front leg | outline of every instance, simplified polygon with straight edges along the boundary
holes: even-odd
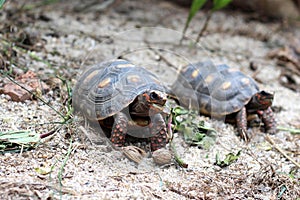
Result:
[[[119,147],[124,146],[125,142],[125,137],[127,133],[128,127],[128,117],[123,113],[121,112],[117,114],[116,115],[114,119],[114,123],[112,129],[110,141],[111,139],[111,141],[114,145]]]
[[[154,135],[150,138],[151,140],[151,150],[154,151],[165,147],[168,141],[166,124],[161,114],[155,114],[155,115],[151,117],[151,126],[150,132],[151,130],[151,135]]]
[[[276,123],[273,111],[272,111],[271,107],[267,107],[269,108],[263,111],[258,111],[258,113],[262,118],[262,120],[264,124],[266,132],[271,134],[275,134],[276,132]]]
[[[239,135],[247,142],[249,141],[249,136],[247,132],[247,115],[246,108],[244,107],[237,113],[236,118],[236,123]]]

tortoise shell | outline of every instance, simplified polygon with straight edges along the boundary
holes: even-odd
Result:
[[[156,90],[164,92],[164,87],[160,82],[155,75],[151,73],[142,67],[138,67],[127,61],[119,59],[114,61],[104,62],[89,68],[81,75],[74,89],[73,100],[74,109],[83,113],[88,119],[95,120],[101,120],[114,115],[122,110],[135,100],[138,95],[150,90]]]
[[[215,66],[212,62],[199,62],[199,63],[187,65],[181,70],[177,81],[173,84],[172,89],[174,94],[179,97],[179,101],[185,106],[191,106],[194,108],[199,109],[201,113],[217,117],[224,116],[237,112],[249,102],[252,96],[258,92],[259,90],[258,86],[252,78],[244,74],[240,71],[224,64]],[[185,94],[181,93],[185,90]],[[190,94],[186,94],[188,90]]]

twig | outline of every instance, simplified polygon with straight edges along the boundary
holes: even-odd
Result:
[[[266,135],[265,138],[274,148],[286,158],[299,168],[300,168],[300,164],[298,163],[284,152],[280,147],[276,145],[274,141],[268,136],[270,135]]]
[[[197,199],[200,197],[196,197],[189,194],[184,191],[185,192],[179,191],[181,190],[174,188],[176,187],[171,186],[171,184],[170,184],[166,186],[168,187],[167,188],[171,191],[181,196],[185,197],[189,199]]]
[[[21,148],[19,156],[21,157],[24,149],[24,145],[21,145]]]
[[[184,168],[188,168],[188,164],[183,161],[179,156],[177,153],[176,148],[172,141],[170,143],[170,147],[173,153],[174,153],[174,157],[176,162],[180,167]]]
[[[214,12],[210,11],[209,12],[206,19],[204,24],[202,28],[197,37],[196,42],[197,43],[198,43],[200,39],[203,35],[208,26],[208,24],[213,13]]]
[[[167,131],[169,140],[172,141],[174,134],[173,136],[172,123],[172,116],[173,118],[172,114],[172,112],[169,116],[169,118],[167,124]]]
[[[59,189],[61,195],[62,193],[62,188],[63,184],[62,183],[62,178],[63,180],[62,174],[64,170],[65,165],[66,167],[67,162],[69,159],[70,155],[72,151],[72,140],[70,140],[69,148],[68,149],[67,154],[66,154],[62,164],[58,173],[58,177],[57,175],[59,182],[59,187],[60,185]]]
[[[1,179],[0,184],[0,185],[5,187],[6,188],[12,188],[12,186],[18,186],[20,188],[25,185],[31,187],[40,187],[38,188],[45,187],[51,189],[55,191],[59,191],[59,189],[57,185],[53,184],[46,184],[34,182],[27,182],[19,180],[9,179],[6,178],[3,182]],[[59,192],[62,192],[63,194],[78,195],[76,191],[68,188],[64,187],[62,191]],[[2,186],[1,188],[3,188]]]
[[[40,134],[40,138],[43,139],[49,136],[54,134],[54,133],[60,129],[60,126],[56,127],[52,130],[48,132]]]

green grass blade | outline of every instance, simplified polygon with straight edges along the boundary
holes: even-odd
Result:
[[[1,10],[5,2],[5,0],[0,0],[0,8]]]
[[[300,129],[290,128],[281,126],[277,126],[277,129],[283,131],[287,131],[291,133],[292,134],[296,134],[294,135],[299,134],[300,134]]]
[[[204,4],[207,0],[193,0],[193,2],[190,9],[188,18],[186,24],[189,24],[192,19],[198,11],[200,9],[201,9]]]
[[[205,3],[208,0],[193,0],[189,13],[187,20],[185,24],[184,30],[183,31],[183,35],[184,35],[188,27],[190,22],[195,15],[198,11],[198,10],[202,8],[202,7]]]
[[[232,0],[213,0],[213,6],[212,11],[215,11],[223,8],[229,4]]]
[[[40,1],[32,3],[25,4],[23,8],[25,10],[32,10],[32,9],[40,7],[49,5],[59,2],[59,0],[42,0],[44,1]]]

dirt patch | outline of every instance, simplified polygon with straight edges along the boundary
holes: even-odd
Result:
[[[12,69],[12,77],[30,70],[36,73],[40,79],[51,86],[50,92],[41,96],[51,107],[38,100],[34,99],[23,102],[13,102],[9,96],[1,94],[0,99],[0,131],[29,130],[41,134],[51,131],[62,118],[56,111],[65,114],[67,110],[66,81],[73,86],[80,72],[89,65],[113,58],[123,58],[148,69],[159,76],[166,84],[172,84],[176,79],[176,71],[186,64],[209,59],[216,63],[225,63],[252,76],[258,81],[261,88],[275,93],[274,107],[278,108],[275,114],[279,126],[300,128],[300,96],[297,90],[291,90],[281,84],[279,75],[286,69],[277,63],[276,59],[267,56],[270,51],[288,44],[291,38],[299,38],[300,32],[296,25],[289,26],[278,21],[266,23],[252,20],[251,15],[228,11],[217,12],[213,15],[207,31],[197,46],[192,45],[204,21],[205,13],[199,12],[187,32],[187,37],[180,46],[179,43],[188,10],[164,1],[147,0],[145,1],[122,1],[103,11],[99,1],[89,8],[89,2],[67,1],[43,5],[38,1],[6,2],[1,15],[0,43],[1,47],[0,68],[5,72]],[[121,152],[113,150],[104,138],[96,138],[98,144],[92,144],[85,133],[94,131],[85,125],[81,116],[74,116],[72,123],[63,125],[52,137],[44,139],[40,145],[30,151],[15,153],[6,153],[0,156],[0,196],[4,199],[124,199],[268,199],[295,199],[300,198],[299,169],[269,144],[259,128],[252,128],[253,137],[250,143],[246,144],[237,137],[235,127],[222,122],[204,118],[207,123],[217,130],[216,144],[208,150],[188,146],[184,141],[181,134],[175,134],[174,143],[178,154],[189,166],[186,170],[174,165],[163,167],[156,166],[151,158],[146,158],[138,165],[128,160]],[[279,131],[276,135],[270,136],[278,146],[299,163],[299,135],[293,135],[286,131]],[[237,153],[241,149],[241,154],[236,162],[224,168],[214,165],[216,153],[223,157],[228,153]],[[1,74],[1,88],[7,81]],[[57,80],[58,84],[49,84],[52,80]],[[63,81],[54,78],[60,76]],[[255,64],[255,71],[250,67]]]

